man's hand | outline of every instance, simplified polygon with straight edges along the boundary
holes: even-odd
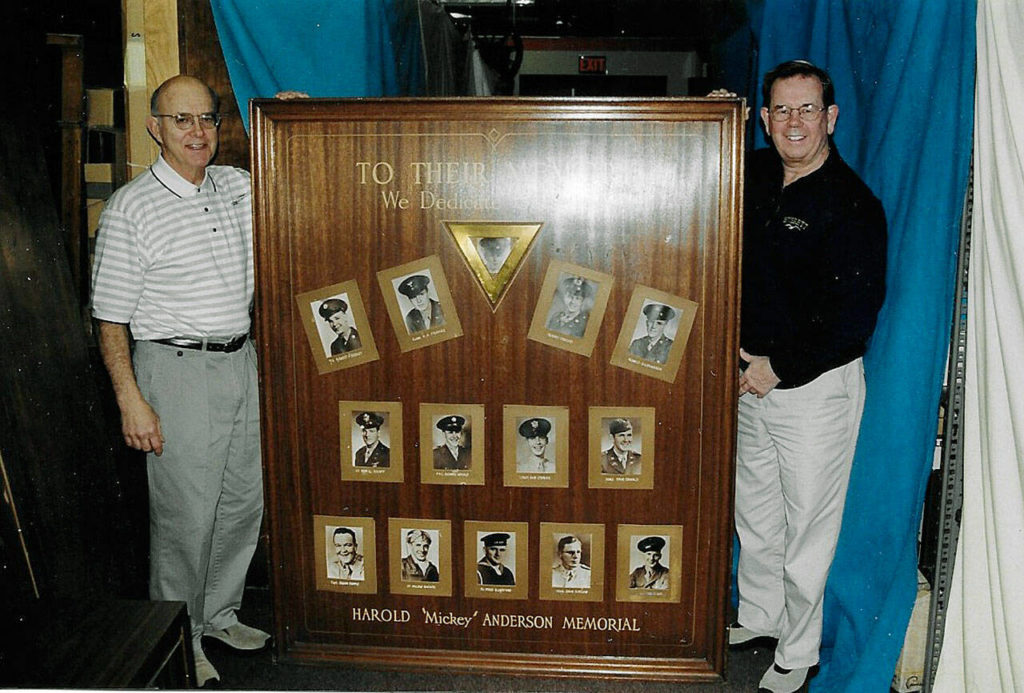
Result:
[[[98,340],[102,359],[111,379],[116,401],[121,412],[123,437],[127,445],[135,449],[162,454],[164,441],[158,416],[143,396],[137,384],[132,366],[127,325],[98,320]]]
[[[719,88],[709,92],[707,96],[710,98],[739,98],[736,93],[723,88]],[[748,105],[744,110],[744,119],[747,120],[750,118],[750,108]]]
[[[739,394],[742,395],[752,391],[759,398],[766,396],[780,381],[771,367],[769,357],[751,355],[741,348],[740,353],[741,359],[749,364],[746,369],[741,375],[739,382]]]
[[[153,451],[158,456],[162,454],[164,441],[158,416],[146,400],[140,396],[134,403],[121,405],[122,423],[122,431],[126,444],[130,447],[147,452]]]

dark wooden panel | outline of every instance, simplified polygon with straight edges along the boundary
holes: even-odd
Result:
[[[721,674],[730,545],[739,236],[741,112],[736,102],[688,100],[521,100],[384,100],[257,102],[254,131],[258,308],[270,533],[279,648],[285,656],[514,672],[525,666],[550,675],[614,675],[662,679],[706,679]],[[696,317],[675,381],[665,382],[609,364],[635,286],[648,286],[697,303]],[[590,358],[526,338],[548,265],[557,259],[613,276],[607,310]],[[464,336],[403,353],[385,309],[376,273],[432,254],[440,258]],[[507,404],[567,406],[570,420],[568,489],[503,486],[502,407]],[[419,406],[429,402],[482,404],[486,413],[485,484],[468,486],[424,484],[419,471]],[[294,296],[347,281],[357,282],[381,360],[319,375]],[[653,407],[655,478],[652,490],[593,488],[588,485],[589,407]],[[404,483],[350,482],[340,478],[339,400],[402,402]],[[467,521],[518,522],[529,526],[527,599],[503,600],[465,596],[463,527]],[[442,223],[446,221],[543,222],[543,228],[503,301],[494,311]],[[604,527],[604,594],[595,602],[540,600],[539,579],[552,568],[538,541],[541,523],[593,523]],[[452,596],[395,594],[386,568],[393,555],[387,519],[400,517],[451,521]],[[679,528],[679,600],[672,603],[620,600],[618,528],[624,525],[671,525]],[[373,518],[377,592],[357,594],[317,589],[316,561],[324,540],[313,532],[316,515]],[[420,161],[481,163],[483,177],[427,181]],[[485,616],[551,616],[552,628],[485,627]],[[382,185],[360,179],[358,162],[389,162],[395,179]],[[637,630],[567,627],[577,616],[634,624]],[[410,614],[406,624],[357,618],[357,607]],[[430,613],[476,616],[468,627],[446,627],[426,622]],[[388,194],[400,194],[411,200],[406,209],[383,203]],[[420,203],[440,198],[463,201],[449,209]]]
[[[39,593],[48,597],[118,593],[132,555],[123,531],[125,523],[135,520],[124,512],[113,460],[111,429],[102,407],[97,378],[106,376],[96,371],[87,346],[77,288],[73,283],[41,152],[30,125],[2,121],[0,131],[0,282],[0,447]]]

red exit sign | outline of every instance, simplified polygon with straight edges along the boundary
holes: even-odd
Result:
[[[606,56],[579,56],[578,63],[578,72],[582,74],[605,74],[607,71],[607,61]]]

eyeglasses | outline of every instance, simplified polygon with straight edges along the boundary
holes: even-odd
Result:
[[[777,122],[789,121],[792,113],[797,113],[800,120],[807,122],[811,122],[815,121],[820,117],[821,113],[827,110],[827,107],[810,104],[804,104],[799,107],[795,108],[785,105],[777,105],[770,110],[770,115],[771,119]]]
[[[153,116],[160,118],[170,118],[178,130],[189,130],[193,128],[197,118],[201,128],[207,130],[219,127],[221,120],[221,114],[217,113],[205,113],[196,115],[190,113],[162,114],[154,113]]]

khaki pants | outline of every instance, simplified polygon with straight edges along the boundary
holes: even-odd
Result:
[[[864,400],[865,388],[861,358],[823,374],[806,386],[784,390],[776,389],[760,399],[749,393],[740,397],[738,415],[737,462],[735,517],[740,546],[738,569],[739,607],[738,622],[747,628],[779,639],[774,661],[784,668],[808,667],[817,664],[821,638],[824,588],[835,550]]]
[[[151,599],[186,601],[192,624],[193,639],[198,641],[204,630],[224,629],[238,621],[235,613],[241,603],[246,574],[257,543],[263,508],[256,359],[252,342],[230,354],[183,349],[143,341],[136,344],[134,359],[136,376],[143,394],[159,416],[165,441],[162,456],[147,455],[150,508],[150,595]]]

